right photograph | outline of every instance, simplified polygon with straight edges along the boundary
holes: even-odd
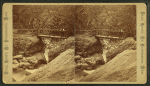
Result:
[[[78,82],[136,82],[137,76],[137,71],[136,42],[136,5],[75,5],[75,27],[74,31],[75,35],[75,81]]]

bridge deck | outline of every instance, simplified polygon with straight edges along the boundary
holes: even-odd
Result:
[[[46,35],[38,35],[38,37],[44,37],[51,38],[55,38],[64,39],[68,37],[65,37],[58,36]]]
[[[51,35],[53,34],[49,35],[51,31],[55,31],[62,32],[61,30],[57,29],[37,29],[39,30],[35,29],[14,29],[18,31],[18,33],[21,33],[19,31],[29,31],[30,33],[30,31],[38,34],[36,35],[39,37],[55,38],[58,39],[65,39],[68,37],[62,37],[65,35],[59,36],[55,36]],[[130,32],[118,31],[114,31],[102,29],[100,30],[95,29],[93,30],[79,30],[80,33],[80,31],[83,32],[94,31],[96,36],[102,39],[104,38],[109,39],[123,39],[122,37],[118,37],[116,36],[117,37],[111,36],[105,36],[101,34],[101,32],[106,31],[106,32],[117,33],[123,34],[124,33],[128,33]],[[43,34],[47,33],[46,34],[48,35],[41,35]]]
[[[49,35],[38,35],[38,37],[43,37],[52,38],[65,39],[68,37],[55,36]],[[96,36],[100,38],[113,39],[124,39],[122,38],[109,36],[96,35]]]
[[[96,35],[97,37],[101,38],[114,39],[124,39],[119,37],[108,36]]]

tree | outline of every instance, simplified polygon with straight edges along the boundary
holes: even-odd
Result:
[[[83,29],[87,30],[88,29],[106,29],[114,31],[122,31],[120,30],[127,32],[134,33],[135,35],[136,31],[136,6],[134,5],[93,5],[76,5],[75,8],[75,28],[78,30]]]
[[[56,5],[14,5],[13,8],[13,28],[16,29],[34,29],[32,28],[37,29],[56,29],[63,28],[63,26],[66,30],[73,31],[74,27],[74,6]]]

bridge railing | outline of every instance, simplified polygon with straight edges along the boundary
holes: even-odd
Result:
[[[123,31],[119,30],[121,31],[116,31],[104,29],[98,29],[100,30],[95,29],[93,30],[80,30],[76,31],[77,34],[90,33],[92,34],[100,37],[101,36],[107,36],[105,37],[109,36],[114,37],[120,37],[118,38],[123,39],[131,35],[133,33]]]
[[[78,30],[74,33],[77,34],[90,33],[94,35],[105,36],[109,36],[123,38],[123,39],[126,38],[126,37],[131,35],[133,33],[122,31],[117,31],[102,29],[98,29],[100,30],[95,29],[93,30]],[[60,29],[13,29],[18,31],[17,32],[17,33],[21,33],[21,34],[29,32],[36,34],[37,36],[44,35],[51,36],[55,36],[66,37],[67,39],[68,35],[68,31],[64,31]]]
[[[55,36],[68,37],[68,32],[66,29],[65,31],[61,29],[14,29],[16,33],[20,34],[24,34],[30,32],[36,34],[38,36],[43,35],[47,36],[45,35],[50,36]]]

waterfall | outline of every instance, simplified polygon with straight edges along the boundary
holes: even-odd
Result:
[[[106,55],[108,51],[109,50],[104,50],[102,55],[105,62],[106,63],[107,62],[107,58]]]
[[[51,40],[51,39],[46,38],[42,38],[42,40],[45,44],[45,51],[44,55],[47,62],[48,64],[49,57],[48,56],[49,48],[48,48],[50,44]]]
[[[44,55],[47,62],[47,64],[49,59],[48,55],[49,49],[45,48],[45,52]]]

